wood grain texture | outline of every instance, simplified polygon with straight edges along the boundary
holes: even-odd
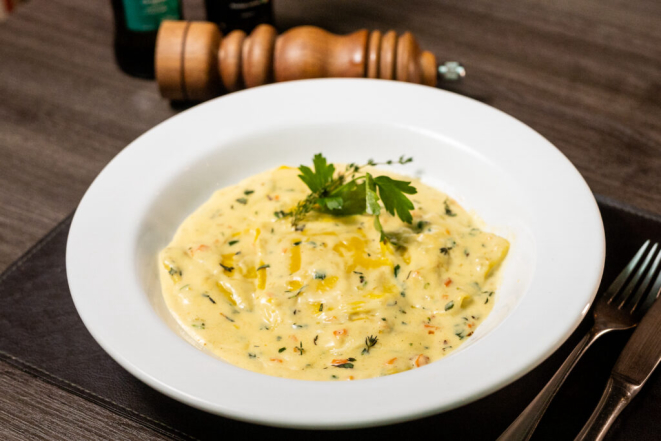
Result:
[[[313,78],[334,77],[365,77],[367,68],[366,54],[369,32],[364,29],[356,31],[348,35],[338,36],[318,27],[302,26],[289,30],[278,38],[275,45],[274,62],[274,77],[276,82]]]
[[[176,21],[166,20],[161,25],[160,29],[169,31],[167,32],[161,32],[158,37],[155,50],[158,55],[155,58],[155,74],[158,79],[158,84],[161,95],[166,96],[173,100],[182,100],[186,99],[186,88],[182,76],[183,47],[180,42],[185,38],[190,26],[190,22],[184,21]]]
[[[246,37],[246,33],[239,29],[237,29],[228,34],[221,42],[218,59],[218,70],[223,83],[226,89],[231,92],[239,90],[243,88],[243,79],[241,74],[242,66],[241,62],[242,58],[242,47]]]
[[[512,0],[504,4],[487,0],[334,0],[275,0],[275,15],[280,32],[299,25],[315,25],[341,35],[360,29],[395,30],[399,35],[411,30],[422,47],[434,53],[438,60],[460,59],[468,69],[466,81],[447,88],[487,103],[525,122],[550,140],[575,164],[593,190],[661,215],[661,2],[650,0]],[[75,208],[83,193],[106,163],[137,136],[178,111],[159,96],[156,83],[127,77],[115,66],[112,49],[112,21],[109,3],[80,0],[34,0],[21,7],[0,28],[0,200],[0,270],[4,268]],[[88,438],[86,430],[98,430],[113,418],[84,400],[23,375],[11,366],[0,365],[0,439]],[[55,404],[39,407],[25,397],[46,397],[63,405],[63,415],[54,418]],[[202,19],[201,0],[185,1],[187,19]],[[114,439],[130,438],[136,428],[128,428]],[[108,429],[118,430],[128,423],[124,420]],[[48,422],[48,433],[39,422]]]
[[[263,24],[256,27],[244,45],[243,68],[244,84],[248,87],[255,87],[261,85],[267,84],[273,81],[273,56],[275,44],[277,36],[277,30],[271,25]]]
[[[99,406],[91,406],[86,400],[75,396],[0,361],[0,426],[0,439],[8,441],[32,439],[42,439],[68,441],[73,440],[171,440],[172,438],[161,435],[135,422],[129,420]]]

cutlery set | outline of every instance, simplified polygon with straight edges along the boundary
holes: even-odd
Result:
[[[658,243],[651,246],[648,239],[614,281],[595,303],[593,308],[594,324],[543,389],[514,422],[499,436],[498,441],[516,441],[529,440],[551,401],[580,358],[597,339],[610,331],[625,330],[638,326],[617,360],[603,395],[591,417],[578,435],[575,441],[592,440],[602,440],[619,414],[640,390],[661,360],[661,302],[655,302],[661,290],[661,272],[654,279],[661,262],[661,252],[657,253]]]

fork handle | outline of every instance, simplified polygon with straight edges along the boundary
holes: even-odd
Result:
[[[590,418],[577,437],[575,441],[593,440],[600,441],[604,438],[613,423],[621,412],[628,404],[638,391],[639,387],[631,384],[617,375],[612,375],[609,380],[599,403]]]
[[[588,348],[602,335],[608,330],[598,330],[593,327],[581,340],[565,361],[547,384],[519,416],[501,435],[497,441],[522,441],[529,440],[553,398],[577,362]]]

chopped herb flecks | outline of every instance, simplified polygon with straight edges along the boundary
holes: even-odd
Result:
[[[364,276],[362,272],[354,271],[352,272],[356,274],[359,276],[359,281],[363,288],[364,287],[365,287],[367,283]]]
[[[354,364],[352,363],[344,363],[342,364],[332,365],[337,368],[352,369],[354,368]]]
[[[229,317],[222,313],[220,313],[221,315],[229,321],[233,323],[235,322],[235,320]]]
[[[307,286],[308,285],[304,285],[293,295],[287,298],[290,299],[291,299],[299,296]]]
[[[450,207],[447,198],[444,202],[445,213],[446,215],[451,217],[455,217],[457,214],[452,211]]]
[[[214,304],[216,304],[216,302],[212,297],[211,298],[209,294],[205,293],[203,293],[202,296],[207,298]]]

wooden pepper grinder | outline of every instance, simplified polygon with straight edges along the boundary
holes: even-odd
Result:
[[[201,101],[212,98],[225,91],[229,92],[270,83],[301,79],[329,77],[360,77],[396,80],[435,86],[439,73],[448,79],[463,77],[464,71],[461,64],[450,62],[438,68],[435,57],[431,52],[421,51],[414,37],[408,31],[399,37],[394,31],[386,32],[361,30],[345,36],[337,36],[316,27],[306,26],[294,28],[278,36],[274,26],[261,24],[248,35],[239,29],[223,37],[215,24],[207,22],[165,21],[161,24],[157,38],[155,59],[157,79],[161,94],[168,99]]]

